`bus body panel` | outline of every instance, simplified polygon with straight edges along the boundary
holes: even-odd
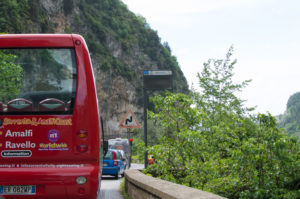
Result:
[[[2,174],[0,184],[11,185],[15,185],[16,182],[21,185],[25,185],[29,183],[36,186],[36,194],[28,196],[15,196],[17,195],[9,196],[9,195],[4,198],[15,198],[13,199],[22,198],[53,198],[59,198],[63,199],[68,198],[96,198],[97,194],[97,187],[94,185],[98,183],[94,177],[98,172],[98,168],[93,165],[83,165],[77,164],[72,169],[71,165],[57,165],[56,164],[57,168],[34,168],[34,172],[32,168],[22,168],[6,169],[2,169],[3,175]],[[85,190],[85,194],[79,194],[78,191],[82,186],[74,184],[74,176],[87,176],[87,184],[84,185]],[[28,180],[28,172],[33,176],[32,179]],[[77,168],[82,167],[79,169]]]
[[[0,49],[11,48],[73,48],[75,51],[75,55],[77,66],[76,94],[73,113],[52,115],[42,114],[10,114],[0,113],[0,186],[17,185],[32,185],[36,186],[36,193],[33,195],[3,195],[7,198],[70,198],[74,199],[79,198],[96,198],[99,193],[100,179],[101,172],[100,169],[100,128],[97,96],[91,62],[88,50],[84,40],[80,35],[68,34],[49,34],[39,35],[32,34],[24,35],[0,35]],[[84,176],[88,181],[84,184],[79,186],[76,182],[77,176]],[[81,132],[85,132],[87,136],[82,138],[77,135]],[[84,151],[80,151],[80,146],[87,146],[82,148]]]
[[[23,35],[17,34],[11,34],[7,35],[1,35],[0,40],[0,44],[1,48],[13,48],[15,47],[22,48],[47,47],[74,47],[74,42],[73,38],[75,37],[76,39],[80,39],[80,36],[74,35],[76,36],[72,37],[72,35],[64,34],[21,34]]]

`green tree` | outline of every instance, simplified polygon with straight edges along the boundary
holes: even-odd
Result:
[[[28,9],[28,1],[26,0],[2,0],[0,3],[0,32],[7,32],[20,33],[24,31],[24,19],[27,19],[29,14]]]
[[[20,65],[14,63],[17,58],[17,56],[12,54],[7,54],[2,51],[0,51],[0,101],[6,101],[14,98],[17,96],[22,85],[22,81],[23,69]]]
[[[248,108],[243,107],[242,100],[235,96],[235,92],[241,90],[249,81],[238,84],[232,84],[233,67],[236,61],[231,62],[230,57],[232,53],[231,47],[225,60],[211,60],[205,64],[203,71],[198,75],[202,94],[192,93],[191,95],[166,93],[165,97],[155,96],[152,100],[156,108],[154,112],[150,113],[150,118],[156,121],[158,125],[165,129],[164,136],[160,139],[160,143],[149,148],[149,153],[154,154],[157,160],[156,164],[149,166],[146,172],[163,179],[197,188],[230,198],[296,198],[300,195],[299,156],[299,144],[296,138],[290,137],[277,127],[276,119],[269,114],[251,115]]]
[[[225,114],[229,112],[233,112],[239,115],[245,114],[248,109],[244,108],[243,103],[244,101],[240,99],[236,96],[236,92],[240,92],[243,88],[247,86],[251,80],[247,80],[242,82],[238,84],[234,84],[232,79],[234,74],[233,71],[234,67],[238,60],[231,61],[231,57],[233,52],[233,47],[230,48],[226,55],[226,59],[210,59],[203,64],[203,71],[197,74],[199,81],[199,85],[201,94],[197,94],[197,104],[210,115],[211,119],[216,118],[217,120],[219,116]]]

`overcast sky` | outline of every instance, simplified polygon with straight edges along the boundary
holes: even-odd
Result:
[[[156,30],[162,42],[168,42],[172,50],[172,54],[177,57],[179,64],[187,79],[191,87],[192,82],[197,88],[197,82],[196,72],[200,72],[204,64],[209,58],[220,59],[225,58],[226,53],[232,44],[234,48],[233,58],[237,58],[238,62],[235,67],[235,80],[237,83],[247,79],[252,79],[252,83],[241,93],[241,98],[247,100],[246,106],[257,106],[256,112],[265,113],[268,111],[274,115],[282,114],[285,110],[287,101],[290,95],[296,92],[300,91],[300,66],[299,62],[300,58],[300,0],[183,0],[123,0],[130,10],[139,15],[142,15],[150,25],[152,29]]]

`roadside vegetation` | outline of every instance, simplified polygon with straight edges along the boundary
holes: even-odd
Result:
[[[130,198],[125,189],[125,178],[123,178],[121,182],[120,187],[121,193],[124,198],[125,199],[130,199]]]
[[[229,198],[300,198],[300,155],[299,151],[300,145],[296,137],[290,135],[283,129],[278,128],[277,120],[271,114],[252,114],[253,108],[245,107],[242,100],[235,95],[249,84],[248,80],[238,84],[233,84],[233,70],[237,60],[231,60],[233,49],[231,47],[224,60],[209,59],[205,64],[202,71],[198,74],[200,91],[193,91],[188,95],[180,93],[175,94],[167,92],[164,96],[157,95],[151,99],[156,109],[149,113],[149,118],[160,130],[155,135],[157,142],[149,145],[148,152],[156,157],[156,163],[149,166],[145,173],[150,174],[155,177],[214,193]],[[142,144],[135,144],[142,149]]]

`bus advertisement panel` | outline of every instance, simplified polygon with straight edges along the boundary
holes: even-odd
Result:
[[[31,198],[46,198],[95,199],[99,193],[101,174],[101,163],[100,158],[102,150],[100,146],[101,134],[100,119],[95,84],[91,62],[88,50],[84,40],[80,35],[70,34],[21,34],[17,35],[0,35],[0,195],[5,198]]]

